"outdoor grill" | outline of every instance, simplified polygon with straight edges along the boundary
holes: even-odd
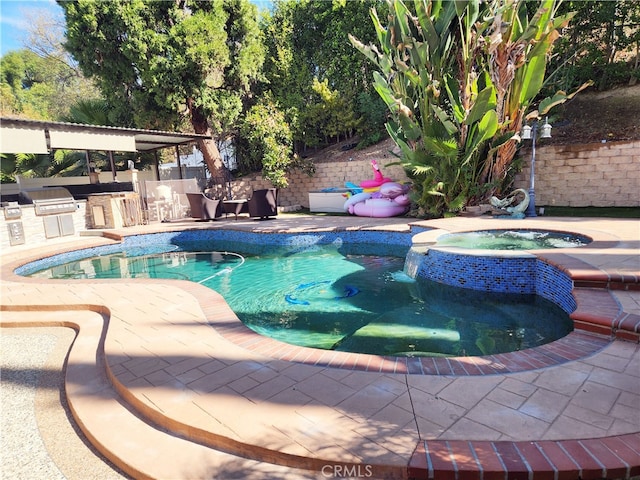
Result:
[[[48,238],[70,235],[75,233],[72,213],[76,211],[76,204],[74,198],[66,188],[62,187],[47,187],[36,189],[26,189],[19,192],[19,204],[34,204],[35,215],[43,217],[45,236]]]
[[[63,187],[46,187],[48,188],[26,189],[19,192],[19,204],[33,204],[36,215],[41,216],[53,215],[65,213],[73,213],[76,209],[75,200],[69,191]]]

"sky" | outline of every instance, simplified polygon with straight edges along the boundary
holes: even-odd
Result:
[[[63,20],[63,9],[53,0],[0,0],[0,57],[9,51],[24,48],[24,42],[26,39],[27,21],[27,17],[39,10],[46,13],[49,16],[59,16],[62,24]],[[260,8],[268,8],[272,2],[268,0],[252,0]]]
[[[62,22],[63,16],[63,10],[52,0],[0,0],[0,56],[11,50],[18,50],[25,47],[23,44],[26,39],[28,21],[27,17],[39,10],[46,13],[47,16],[59,16]]]

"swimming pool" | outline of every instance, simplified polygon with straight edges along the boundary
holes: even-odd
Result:
[[[402,272],[410,236],[391,235],[386,242],[376,243],[373,239],[347,233],[314,235],[259,235],[254,242],[238,241],[221,232],[211,237],[190,238],[191,234],[183,232],[172,237],[149,235],[128,239],[123,244],[76,252],[46,259],[24,267],[18,273],[49,278],[174,278],[200,283],[219,292],[242,321],[256,332],[295,345],[333,350],[400,356],[449,356],[484,355],[524,349],[551,342],[568,334],[573,328],[567,312],[549,300],[534,294],[512,294],[501,292],[482,292],[449,286],[420,277],[414,281]]]

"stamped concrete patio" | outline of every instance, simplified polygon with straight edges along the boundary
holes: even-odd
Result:
[[[242,325],[220,296],[205,287],[184,281],[136,279],[116,280],[49,281],[15,276],[16,266],[54,252],[117,241],[121,235],[189,228],[229,228],[268,232],[374,228],[384,230],[408,230],[406,219],[284,215],[266,223],[245,219],[210,223],[180,222],[110,230],[105,237],[89,236],[33,248],[18,248],[2,254],[2,327],[69,327],[77,332],[67,360],[65,389],[73,417],[92,444],[109,460],[133,478],[411,478],[528,479],[627,478],[640,475],[640,350],[637,343],[640,324],[640,226],[636,220],[537,217],[524,220],[461,218],[416,222],[423,226],[453,231],[493,228],[531,228],[575,231],[595,239],[588,247],[536,253],[573,277],[578,308],[572,316],[577,328],[568,337],[536,349],[495,356],[412,360],[320,351],[287,345],[259,336]]]

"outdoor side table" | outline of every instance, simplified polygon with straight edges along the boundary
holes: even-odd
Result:
[[[234,213],[236,222],[239,214],[247,211],[247,199],[240,199],[238,200],[227,200],[223,201],[223,209],[225,213],[225,217],[226,219],[229,213]]]

